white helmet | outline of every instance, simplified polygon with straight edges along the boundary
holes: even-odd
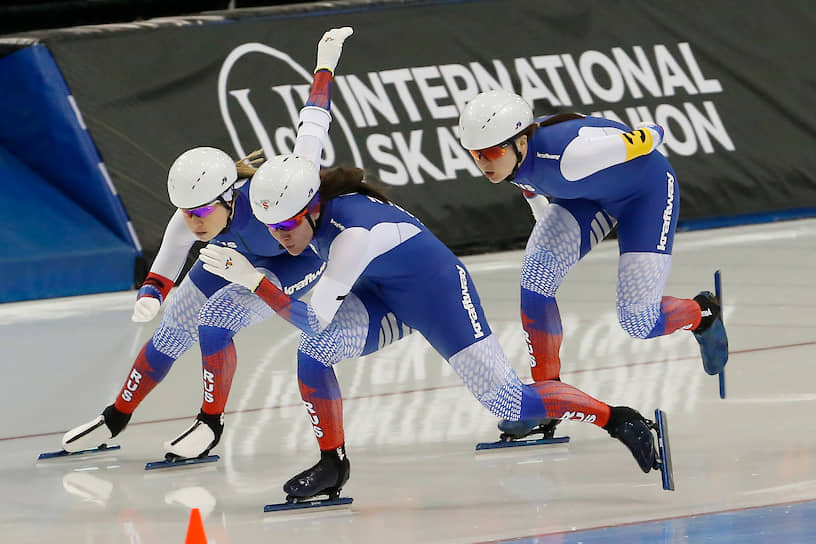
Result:
[[[249,194],[253,212],[256,218],[266,224],[278,223],[292,218],[304,209],[314,197],[320,186],[319,170],[316,164],[304,157],[292,154],[274,156],[260,166],[252,178]]]
[[[169,170],[167,183],[169,196],[173,205],[179,208],[189,209],[205,205],[215,200],[234,185],[237,179],[237,169],[233,160],[226,152],[210,147],[197,147],[184,152],[176,159]]]
[[[529,104],[520,96],[505,90],[492,90],[480,94],[467,103],[460,116],[459,123],[459,135],[461,143],[467,150],[478,150],[497,145],[506,141],[513,137],[533,123],[533,113]]]

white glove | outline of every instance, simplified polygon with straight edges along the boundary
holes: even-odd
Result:
[[[264,274],[256,270],[246,257],[234,249],[214,244],[209,244],[200,250],[200,260],[204,263],[203,267],[206,271],[222,277],[232,283],[242,285],[254,293],[264,276]]]
[[[317,57],[317,61],[315,69],[315,73],[322,69],[327,69],[334,74],[334,72],[341,54],[343,43],[353,32],[352,27],[343,27],[341,28],[331,29],[324,34],[318,44]]]
[[[160,309],[161,303],[158,299],[151,296],[143,296],[136,301],[131,319],[134,322],[141,323],[151,321],[156,316]]]
[[[663,140],[664,136],[664,129],[659,125],[654,123],[648,122],[639,122],[634,128],[635,130],[642,129],[648,129],[652,134],[653,141],[653,145],[652,149],[655,149],[660,146]]]

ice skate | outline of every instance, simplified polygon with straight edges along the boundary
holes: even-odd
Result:
[[[335,450],[321,451],[321,459],[313,466],[296,475],[284,484],[283,489],[287,494],[286,503],[265,506],[265,512],[321,506],[333,506],[350,504],[353,499],[339,497],[343,485],[348,481],[350,473],[350,464],[345,452],[345,447],[341,446]],[[314,499],[319,496],[327,496],[327,499]]]
[[[721,306],[719,297],[709,291],[703,291],[693,298],[700,305],[703,315],[699,326],[693,332],[695,338],[700,346],[704,370],[710,375],[717,375],[722,371],[728,359],[728,341],[722,318]]]
[[[517,421],[505,420],[499,421],[498,428],[501,433],[497,442],[477,443],[476,450],[498,449],[500,448],[565,443],[569,441],[569,436],[554,437],[555,429],[562,420],[548,419],[532,420],[518,420]],[[536,439],[524,440],[527,436],[541,434],[541,438]]]
[[[208,455],[210,450],[217,445],[223,432],[223,414],[217,414],[213,415],[200,412],[191,426],[172,441],[163,443],[166,451],[164,461],[147,463],[144,469],[148,470],[217,461],[220,457],[216,455]]]
[[[627,447],[644,473],[648,473],[653,470],[661,470],[664,490],[674,490],[667,426],[665,414],[659,410],[655,411],[657,423],[647,419],[634,409],[625,406],[611,407],[611,416],[604,429],[608,431],[611,437],[618,439]]]
[[[104,451],[119,448],[119,446],[110,444],[110,441],[122,432],[129,422],[131,415],[123,413],[116,409],[113,404],[104,409],[102,413],[91,421],[73,428],[64,434],[62,440],[63,450],[56,452],[41,453],[39,459]]]

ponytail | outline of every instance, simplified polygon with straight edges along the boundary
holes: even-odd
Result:
[[[263,149],[259,149],[252,152],[251,153],[235,162],[238,175],[238,179],[251,178],[255,173],[260,165],[266,160]]]
[[[557,113],[538,123],[537,122],[538,127],[554,125],[559,123],[577,119],[583,119],[585,116],[581,114],[568,112],[564,112],[560,113]]]
[[[364,181],[366,176],[364,170],[356,167],[341,167],[343,166],[321,170],[320,175],[321,182],[319,191],[321,201],[324,202],[345,194],[358,193],[371,197],[386,203],[390,201],[383,193],[368,182]]]

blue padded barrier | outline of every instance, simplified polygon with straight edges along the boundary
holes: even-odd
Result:
[[[121,240],[99,221],[85,211],[4,149],[0,148],[0,255],[0,302],[6,302],[132,289],[134,265],[137,250]]]
[[[0,59],[0,86],[2,93],[0,104],[0,145],[106,226],[111,232],[141,252],[138,238],[129,223],[128,216],[61,73],[48,49],[42,44],[37,44],[15,52]]]

